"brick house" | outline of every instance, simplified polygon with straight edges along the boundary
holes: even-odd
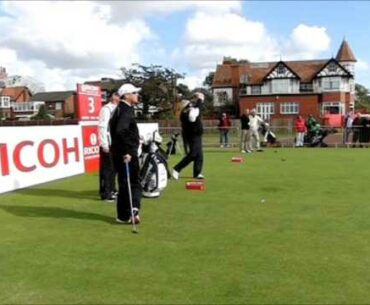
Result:
[[[264,119],[269,120],[292,121],[296,115],[300,114],[306,117],[312,113],[317,119],[328,115],[341,116],[354,107],[355,81],[354,67],[356,59],[347,41],[344,39],[335,58],[319,60],[260,62],[239,61],[225,57],[222,64],[217,66],[212,87],[215,106],[221,106],[228,100],[238,105],[241,114],[245,108],[255,108]]]
[[[32,102],[45,102],[45,105],[49,114],[53,115],[56,118],[63,118],[68,117],[75,118],[75,106],[77,102],[76,99],[76,91],[56,91],[54,92],[43,92],[35,94],[32,98]]]
[[[15,117],[13,109],[20,105],[28,104],[31,99],[32,95],[31,91],[25,86],[20,86],[18,87],[5,87],[0,90],[0,103],[1,119],[10,119]]]

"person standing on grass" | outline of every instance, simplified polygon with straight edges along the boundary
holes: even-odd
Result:
[[[256,149],[256,151],[264,151],[260,148],[260,144],[259,129],[262,123],[263,125],[263,120],[256,114],[256,110],[252,109],[249,117],[250,135],[249,143],[249,147],[251,147],[251,149],[254,145]]]
[[[356,147],[358,141],[359,143],[360,142],[360,137],[361,129],[361,113],[359,112],[357,112],[355,117],[352,123],[353,136],[352,139],[352,147]],[[360,144],[360,148],[361,147],[361,143],[358,144]]]
[[[222,114],[219,120],[218,126],[220,134],[220,147],[229,147],[228,138],[228,134],[231,127],[231,123],[230,119],[227,115],[226,113],[222,113]]]
[[[195,92],[196,100],[193,105],[189,103],[189,107],[188,111],[184,111],[181,117],[182,128],[186,138],[188,138],[189,150],[185,157],[174,167],[172,172],[172,176],[175,180],[179,180],[180,171],[193,162],[193,177],[199,179],[205,179],[202,173],[203,163],[202,134],[203,136],[202,113],[202,107],[204,100],[204,94],[200,92]]]
[[[354,118],[353,117],[353,113],[351,110],[346,116],[344,122],[344,131],[343,144],[347,144],[348,143],[350,134],[353,134],[352,126]]]
[[[138,157],[139,139],[139,130],[134,115],[134,107],[139,101],[139,93],[141,89],[136,87],[130,83],[126,83],[121,86],[118,91],[121,100],[111,120],[110,128],[112,139],[112,149],[114,164],[118,174],[118,179],[119,189],[117,201],[117,216],[116,221],[119,223],[132,223],[139,224],[140,220],[139,213],[141,205],[141,201],[142,189],[139,172],[139,161]],[[130,197],[129,196],[128,179],[126,171],[126,162],[129,166],[130,177],[130,182],[132,193],[132,199],[134,219],[131,219]]]
[[[249,117],[249,109],[245,108],[244,113],[240,118],[241,124],[241,137],[240,148],[242,153],[252,153],[251,148],[249,145],[250,134]]]
[[[120,98],[117,92],[116,92],[111,95],[108,103],[103,106],[100,112],[99,116],[98,131],[100,146],[99,153],[100,151],[100,158],[99,181],[99,191],[101,199],[109,202],[113,202],[116,198],[115,189],[115,182],[116,172],[114,167],[113,162],[111,151],[111,144],[112,144],[109,126],[109,122],[111,118],[114,111],[119,103]]]
[[[307,127],[306,126],[305,121],[302,116],[298,115],[295,122],[296,134],[296,147],[303,147],[304,145],[304,136],[307,131]]]

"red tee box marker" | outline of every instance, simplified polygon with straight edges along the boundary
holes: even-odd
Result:
[[[205,189],[205,187],[204,182],[198,181],[189,181],[188,183],[187,181],[185,185],[186,189],[191,190],[195,190],[204,191]]]
[[[241,163],[245,161],[244,160],[242,157],[232,157],[231,162],[237,163]]]

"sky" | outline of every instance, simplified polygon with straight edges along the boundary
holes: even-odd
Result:
[[[161,65],[185,74],[185,79],[180,81],[192,88],[201,85],[206,75],[220,64],[224,56],[260,62],[284,60],[321,59],[335,57],[343,38],[348,41],[358,61],[356,65],[356,82],[370,88],[370,2],[363,1],[163,1],[0,1],[0,65],[6,68],[9,75],[21,75],[31,77],[42,83],[47,91],[62,90],[74,90],[77,83],[109,77],[120,78],[120,67],[129,68],[133,63]]]

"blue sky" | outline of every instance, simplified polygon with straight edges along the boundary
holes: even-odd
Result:
[[[200,84],[208,72],[215,69],[224,56],[260,61],[304,59],[329,58],[336,54],[342,40],[345,36],[358,60],[356,72],[357,82],[370,88],[370,48],[368,28],[370,28],[370,2],[364,1],[148,1],[110,1],[98,2],[94,1],[72,2],[28,1],[1,1],[0,6],[0,24],[2,31],[0,38],[0,65],[5,66],[10,74],[24,74],[43,82],[48,90],[74,89],[75,83],[107,76],[119,77],[119,67],[128,67],[135,62],[146,64],[160,64],[186,73],[185,83],[192,87]]]

